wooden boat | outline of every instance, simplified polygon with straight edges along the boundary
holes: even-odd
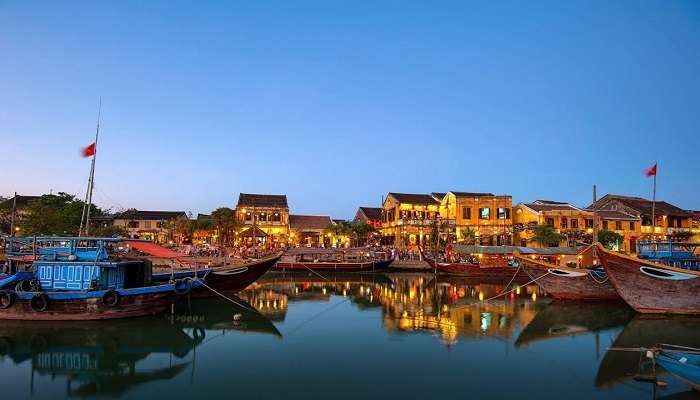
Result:
[[[610,282],[605,271],[598,269],[572,268],[559,266],[541,261],[528,258],[523,256],[515,255],[514,257],[521,269],[550,295],[556,299],[569,300],[619,300],[620,297]]]
[[[283,256],[281,260],[275,266],[275,270],[291,271],[295,270],[304,271],[326,271],[349,272],[370,272],[386,270],[393,261],[387,252],[369,251],[365,249],[333,249],[311,248],[289,249]]]
[[[230,294],[235,293],[245,288],[256,281],[271,269],[280,259],[283,253],[278,253],[256,260],[251,260],[245,263],[227,267],[221,267],[205,268],[194,271],[187,271],[153,274],[153,282],[166,282],[180,280],[196,276],[201,279],[205,279],[206,286],[219,292]],[[201,290],[194,291],[191,296],[198,297],[213,297],[218,295],[206,287],[202,286]]]
[[[528,279],[527,275],[522,269],[518,271],[517,269],[509,266],[487,266],[471,263],[465,263],[437,262],[432,258],[424,256],[425,261],[435,270],[440,273],[464,276],[472,277],[497,278],[511,278],[515,275],[515,279]]]
[[[0,281],[0,320],[32,320],[67,321],[116,319],[152,315],[165,310],[181,296],[203,285],[200,278],[188,278],[165,283],[153,283],[151,279],[151,264],[145,261],[126,261],[110,259],[106,245],[117,239],[100,238],[48,237],[31,239],[34,244],[32,250],[36,259],[32,264],[31,271],[14,270],[4,279]]]
[[[684,346],[675,346],[663,345],[652,353],[655,361],[668,372],[695,389],[700,391],[700,349],[694,348],[688,348]]]
[[[623,327],[634,317],[634,311],[621,301],[574,302],[566,301],[554,301],[538,312],[534,319],[522,330],[514,344],[516,348],[526,347],[536,342],[558,338],[590,334]]]
[[[677,314],[686,315],[700,315],[700,272],[672,267],[645,261],[610,251],[598,244],[596,248],[597,254],[618,294],[633,308],[638,312],[643,313]]]

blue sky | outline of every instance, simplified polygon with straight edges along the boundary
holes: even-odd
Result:
[[[58,191],[84,194],[89,165],[77,152],[93,139],[99,97],[103,103],[95,195],[96,203],[102,207],[207,211],[220,206],[234,206],[238,193],[287,193],[293,213],[331,214],[334,218],[351,218],[358,206],[377,206],[386,192],[483,191],[512,194],[515,202],[545,198],[588,205],[594,182],[601,193],[651,196],[651,181],[642,177],[645,168],[659,161],[658,197],[688,209],[700,207],[700,1],[483,1],[399,1],[93,2],[29,2],[0,0],[0,150],[3,162],[0,194]]]

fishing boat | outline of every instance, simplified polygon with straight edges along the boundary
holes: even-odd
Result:
[[[573,268],[560,266],[518,255],[514,255],[514,266],[519,266],[525,273],[551,296],[557,299],[568,300],[619,300],[620,297],[611,283],[605,271],[601,267],[581,268]]]
[[[656,241],[652,240],[648,241],[639,241],[636,255],[640,258],[648,261],[657,262],[677,268],[695,270],[700,270],[700,258],[696,254],[696,249],[700,247],[700,243],[686,242],[679,242],[671,240]]]
[[[381,271],[387,269],[394,260],[388,252],[363,249],[335,249],[313,248],[294,248],[287,251],[275,266],[275,270],[290,271],[298,270],[309,271],[365,272]]]
[[[674,345],[662,344],[660,347],[651,351],[651,355],[656,363],[680,380],[697,390],[700,390],[700,349]]]
[[[700,315],[700,272],[691,270],[677,268],[643,260],[610,251],[604,248],[601,244],[597,244],[596,252],[615,289],[625,302],[638,312],[646,314],[650,313],[692,315]]]
[[[19,241],[30,241],[33,261],[28,271],[18,268],[16,264],[10,262],[8,274],[0,281],[0,320],[48,320],[52,321],[101,320],[135,317],[156,314],[166,309],[180,297],[203,285],[203,280],[198,277],[190,277],[169,282],[160,283],[152,281],[152,264],[142,260],[121,260],[110,256],[108,247],[118,239],[81,237],[40,237],[36,238],[12,238]]]

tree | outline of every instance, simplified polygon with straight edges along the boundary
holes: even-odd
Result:
[[[554,229],[554,228],[548,225],[536,225],[533,230],[533,236],[530,241],[538,244],[543,247],[554,247],[559,245],[563,237],[558,233]]]
[[[20,229],[20,234],[25,236],[42,235],[77,235],[80,225],[84,202],[78,199],[74,196],[63,192],[56,194],[43,195],[35,201],[31,202],[25,211],[26,213],[21,220]],[[91,204],[91,216],[102,215],[102,210]]]
[[[460,243],[471,245],[475,244],[476,240],[476,230],[470,227],[461,230],[461,236]]]
[[[218,235],[217,241],[219,245],[227,246],[228,245],[232,245],[235,237],[235,233],[240,230],[242,226],[238,221],[234,210],[227,207],[221,207],[213,211],[211,215],[212,225]]]
[[[606,230],[602,230],[598,232],[598,241],[604,246],[609,249],[613,248],[614,246],[624,242],[624,237],[616,232]]]
[[[354,244],[358,246],[358,243],[367,243],[369,235],[375,231],[375,229],[373,226],[361,221],[354,221],[349,224],[349,229],[353,236],[358,242]]]
[[[92,227],[90,231],[90,236],[101,237],[119,237],[124,238],[128,237],[128,233],[125,228],[117,226],[111,225],[105,226]]]

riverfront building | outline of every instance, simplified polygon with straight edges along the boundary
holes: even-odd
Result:
[[[382,229],[383,215],[383,208],[367,207],[359,207],[355,215],[354,221],[362,222],[367,224],[378,230]]]
[[[439,211],[443,221],[442,225],[449,234],[448,241],[455,241],[459,243],[490,245],[505,245],[510,244],[513,230],[512,209],[512,197],[508,195],[496,195],[491,193],[463,192],[451,191],[441,196]]]
[[[569,203],[549,200],[537,200],[530,203],[520,203],[515,206],[514,227],[516,234],[516,243],[520,246],[539,247],[540,245],[532,241],[534,229],[537,225],[548,225],[563,236],[559,246],[572,246],[585,239],[587,234],[593,234],[593,214]]]
[[[286,243],[289,235],[289,208],[286,195],[277,195],[255,194],[240,193],[237,205],[235,211],[237,220],[245,227],[241,234],[242,237],[254,237],[259,240],[264,240],[273,243]]]
[[[187,221],[188,217],[187,213],[183,211],[148,211],[132,209],[116,214],[112,217],[112,224],[117,227],[121,227],[126,231],[129,238],[148,240],[158,243],[182,244],[186,238],[186,232],[179,231],[176,227],[177,220]]]
[[[423,245],[430,241],[431,228],[439,216],[440,201],[431,194],[413,194],[389,192],[382,205],[383,217],[381,230],[383,243],[395,245],[399,247],[407,247]]]
[[[290,241],[303,247],[328,247],[331,245],[332,235],[326,232],[327,228],[333,223],[329,216],[301,215],[293,215],[289,215],[290,227]]]

